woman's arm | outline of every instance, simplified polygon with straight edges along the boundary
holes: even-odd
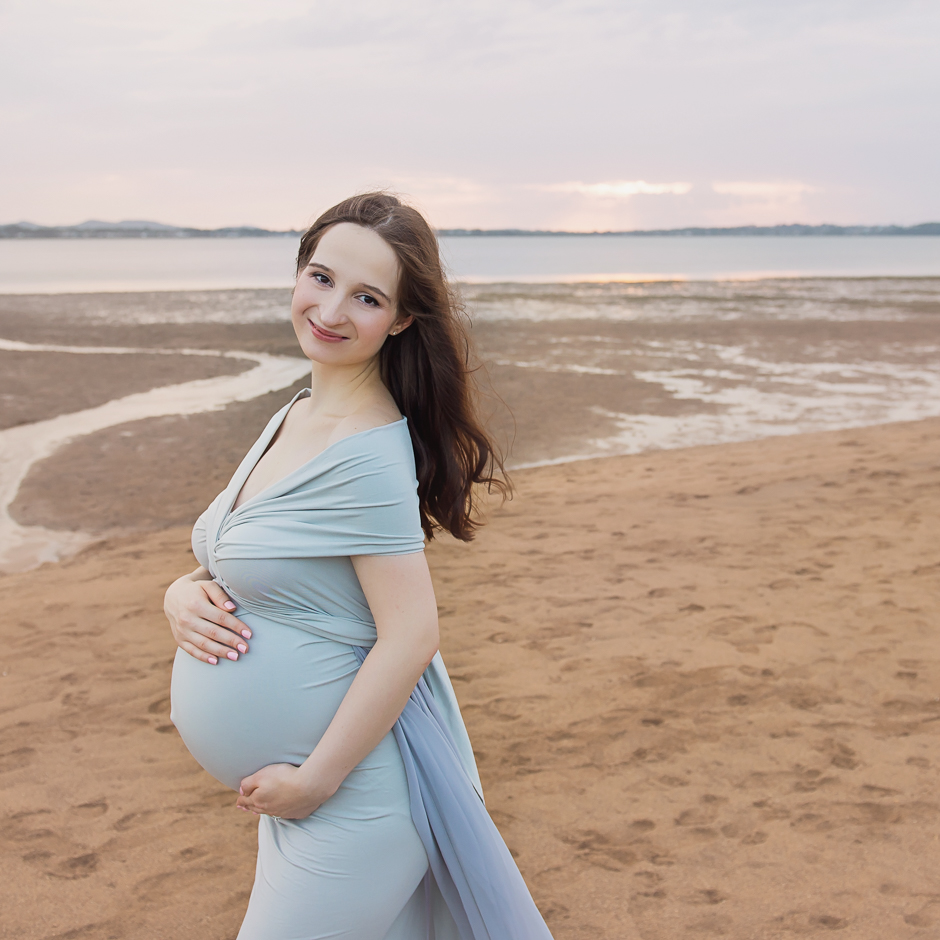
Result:
[[[171,584],[165,595],[164,609],[177,645],[191,656],[213,665],[217,664],[219,656],[237,661],[239,652],[246,653],[248,648],[245,641],[251,637],[251,631],[244,623],[230,613],[236,606],[221,587],[214,581],[206,568],[201,566]]]
[[[331,722],[312,754],[299,768],[288,764],[269,765],[243,780],[237,806],[247,811],[291,818],[305,818],[336,791],[349,772],[373,750],[394,725],[419,679],[437,651],[439,642],[437,609],[429,570],[424,552],[397,556],[354,556],[353,563],[376,623],[377,639]]]

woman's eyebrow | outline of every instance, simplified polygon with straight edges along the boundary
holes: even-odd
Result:
[[[366,284],[363,284],[362,287],[371,292],[378,294],[385,299],[387,303],[391,304],[390,298],[380,289],[374,286]]]
[[[364,283],[360,285],[366,290],[379,295],[386,300],[387,303],[391,304],[391,300],[385,292],[375,286]],[[322,270],[331,276],[336,277],[333,270],[320,262],[310,261],[306,267],[314,267]]]

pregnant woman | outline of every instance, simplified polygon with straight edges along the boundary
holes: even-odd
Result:
[[[164,605],[178,646],[172,680],[172,719],[193,756],[208,772],[238,793],[237,807],[260,816],[256,877],[238,940],[550,940],[549,933],[484,806],[474,757],[438,647],[436,606],[423,543],[438,528],[466,541],[473,536],[473,485],[500,486],[498,458],[473,411],[465,335],[443,275],[436,237],[420,214],[386,193],[349,198],[321,216],[301,239],[291,313],[300,347],[312,364],[311,385],[274,416],[233,477],[195,525],[192,547],[201,566],[169,587]]]

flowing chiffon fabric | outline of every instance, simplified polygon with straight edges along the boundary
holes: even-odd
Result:
[[[317,743],[376,638],[375,624],[350,559],[359,554],[406,554],[423,550],[412,447],[406,419],[341,439],[305,465],[233,510],[235,499],[295,400],[275,415],[223,491],[197,522],[192,543],[198,559],[237,604],[236,614],[253,628],[252,650],[235,664],[223,660],[214,668],[178,651],[173,673],[172,718],[191,752],[209,772],[230,787],[269,762],[301,763]],[[485,808],[473,752],[444,663],[438,653],[419,682],[391,733],[348,777],[338,792],[306,820],[260,819],[257,877],[239,940],[311,940],[328,937],[368,940],[545,940],[552,938],[509,852]],[[233,741],[219,736],[219,717],[234,707],[242,716],[244,732]]]

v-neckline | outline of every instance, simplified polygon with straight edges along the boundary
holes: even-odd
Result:
[[[284,409],[280,421],[271,429],[260,452],[246,472],[238,472],[232,482],[240,481],[222,519],[222,525],[237,512],[264,496],[271,490],[280,485],[316,461],[333,448],[346,441],[373,432],[398,426],[407,421],[405,415],[393,422],[365,429],[343,437],[329,444],[322,450],[279,479],[271,483],[236,507],[235,505],[249,477],[263,456],[267,453],[293,405],[302,397],[311,397],[311,389],[307,388],[299,391]],[[246,471],[243,463],[239,471]]]

